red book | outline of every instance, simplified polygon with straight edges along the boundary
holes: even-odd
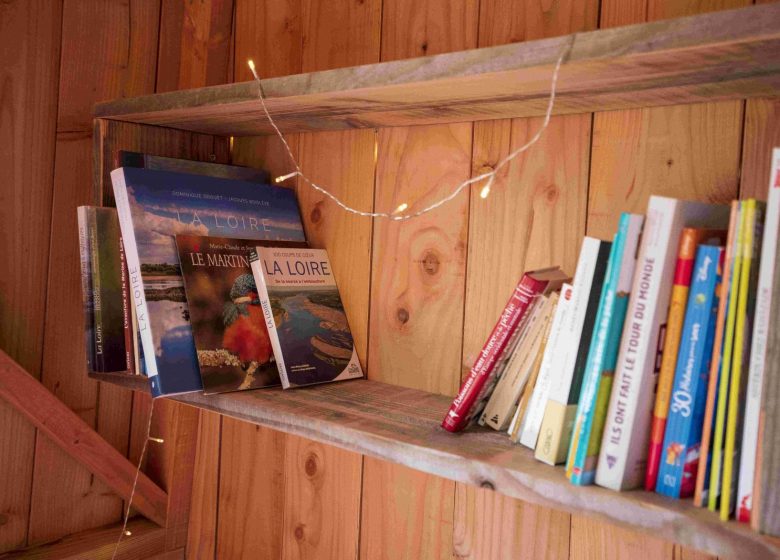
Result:
[[[512,294],[491,334],[442,422],[442,427],[451,432],[458,432],[467,426],[473,418],[478,417],[498,378],[498,367],[513,335],[522,321],[534,298],[539,295],[557,288],[569,278],[557,267],[553,267],[525,273]]]

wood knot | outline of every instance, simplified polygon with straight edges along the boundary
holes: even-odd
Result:
[[[559,196],[559,189],[554,185],[549,185],[546,190],[545,196],[548,203],[552,205],[558,200]]]
[[[421,46],[421,50],[424,54],[427,53],[428,48],[428,44],[427,42],[423,42]]]
[[[672,167],[673,163],[674,163],[672,158],[668,159],[666,163],[667,167]]]
[[[312,210],[310,216],[310,221],[315,224],[320,222],[322,218],[322,213],[320,209],[320,204],[322,203],[317,203],[313,209]]]
[[[215,154],[209,154],[208,158],[211,163],[212,161],[212,163],[217,161],[217,158]]]
[[[409,313],[407,309],[403,308],[399,308],[397,311],[396,315],[398,320],[401,324],[405,324],[408,322],[409,318]]]
[[[440,261],[437,255],[432,251],[427,251],[424,256],[421,262],[423,270],[430,275],[435,275],[438,271],[440,267]]]
[[[310,453],[307,458],[304,466],[306,475],[311,478],[317,474],[318,468],[318,456],[314,453]]]
[[[305,537],[305,525],[303,524],[299,524],[295,527],[294,531],[294,535],[295,539],[299,541],[303,541]]]
[[[483,480],[480,484],[480,487],[483,488],[491,490],[495,490],[495,487],[493,483],[487,480]]]
[[[0,514],[0,526],[6,525],[10,520],[9,516],[6,514]]]

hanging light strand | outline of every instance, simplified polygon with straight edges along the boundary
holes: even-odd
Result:
[[[402,203],[391,213],[362,211],[349,206],[325,188],[320,186],[307,177],[302,171],[288,143],[272,117],[265,103],[265,96],[260,78],[252,60],[248,60],[248,65],[258,85],[258,97],[266,117],[282,143],[296,171],[275,178],[275,182],[279,183],[296,176],[300,178],[312,188],[329,198],[345,211],[364,217],[385,218],[396,221],[408,220],[430,212],[446,204],[454,199],[468,186],[486,180],[486,184],[480,191],[481,198],[487,198],[496,175],[502,168],[520,154],[526,151],[539,140],[548,126],[552,115],[555,101],[557,82],[561,65],[563,61],[573,44],[573,37],[556,62],[551,78],[550,93],[543,122],[535,134],[529,141],[500,160],[491,170],[470,178],[462,182],[447,196],[415,212],[404,213],[409,207],[406,202]]]

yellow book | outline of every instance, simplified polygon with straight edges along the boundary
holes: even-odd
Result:
[[[720,505],[720,518],[725,521],[729,519],[736,492],[736,477],[735,469],[738,464],[739,442],[737,438],[742,436],[741,419],[743,415],[746,378],[742,376],[743,365],[746,361],[745,351],[749,346],[750,334],[747,330],[750,324],[749,317],[752,313],[754,298],[756,271],[755,262],[757,241],[755,237],[757,221],[761,221],[762,212],[756,200],[750,199],[743,202],[745,208],[742,231],[742,261],[740,273],[732,358],[731,377],[729,382],[728,411],[726,420],[723,477]]]
[[[731,272],[732,279],[730,288],[725,330],[722,348],[722,356],[720,377],[718,383],[718,390],[715,425],[713,436],[712,453],[708,499],[708,509],[715,512],[718,508],[721,491],[721,477],[723,458],[723,447],[727,408],[727,398],[729,390],[729,383],[732,361],[737,305],[737,298],[741,276],[743,248],[743,235],[745,220],[746,206],[744,202],[740,202],[737,223],[737,233],[735,243],[733,268]]]

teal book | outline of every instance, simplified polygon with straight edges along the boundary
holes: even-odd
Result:
[[[573,484],[582,485],[593,484],[607,406],[611,392],[613,375],[628,304],[628,297],[633,276],[637,248],[643,221],[643,216],[622,213],[618,230],[613,243],[593,334],[590,343],[586,365],[567,462],[567,475]]]
[[[714,246],[700,245],[697,251],[692,283],[687,303],[662,450],[662,457],[656,483],[656,492],[674,498],[693,496],[700,457],[701,438],[715,331],[718,304],[717,287],[721,279],[723,248]]]

